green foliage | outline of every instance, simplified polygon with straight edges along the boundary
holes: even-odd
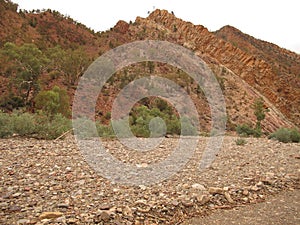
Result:
[[[290,134],[290,138],[292,142],[299,143],[300,141],[300,133],[297,129],[293,128],[295,129],[291,129]]]
[[[262,132],[261,129],[261,122],[264,118],[265,120],[265,113],[269,111],[268,110],[264,108],[264,102],[262,98],[258,98],[260,99],[256,99],[253,105],[254,111],[254,113],[257,119],[256,126],[255,131],[256,129],[256,136],[259,137],[260,137]]]
[[[71,129],[71,120],[67,119],[60,114],[56,114],[51,120],[47,115],[41,113],[39,114],[35,114],[15,112],[11,114],[4,113],[0,112],[0,138],[10,137],[14,134],[24,137],[30,137],[44,139],[54,139],[58,137],[65,132]]]
[[[140,103],[145,104],[143,105],[134,106],[130,113],[129,117],[124,118],[117,120],[112,121],[113,126],[119,131],[119,136],[124,138],[128,137],[128,130],[124,130],[124,127],[128,126],[129,122],[129,127],[134,136],[141,137],[158,137],[163,136],[166,134],[181,134],[181,123],[182,121],[183,126],[182,135],[196,135],[196,128],[192,126],[192,125],[186,117],[181,121],[180,120],[176,115],[168,104],[168,103],[161,99],[155,99],[151,101],[147,98],[140,100]],[[111,125],[107,126],[101,125],[97,125],[97,129],[100,136],[107,136],[111,137],[115,135]]]
[[[10,118],[9,114],[4,113],[0,111],[0,138],[3,138],[11,136],[13,133],[13,127],[11,121],[11,116]]]
[[[11,115],[11,120],[14,133],[15,133],[21,136],[28,136],[32,135],[36,132],[36,128],[35,115],[28,113],[20,113],[16,112]]]
[[[173,28],[173,32],[177,32],[177,30],[178,30],[176,25],[174,23]]]
[[[7,0],[1,0],[0,3],[0,7],[1,5],[0,10],[3,6],[6,10],[14,11],[12,12],[17,12],[18,6],[18,4],[11,2],[13,1]]]
[[[250,126],[245,124],[239,125],[236,127],[236,131],[239,135],[244,136],[248,136],[261,137],[262,133],[261,126],[261,122],[264,118],[265,120],[265,113],[269,110],[264,107],[264,103],[262,98],[258,98],[260,99],[256,99],[253,105],[254,113],[257,119],[255,128],[250,127]]]
[[[155,69],[155,65],[154,62],[150,61],[148,61],[147,64],[149,71],[150,75],[151,74],[153,73]]]
[[[37,123],[36,126],[35,134],[31,136],[36,138],[45,139],[55,139],[60,136],[64,133],[68,131],[72,128],[71,120],[68,119],[61,114],[55,114],[52,119],[47,116],[48,115],[40,114],[41,115],[35,114],[35,118]]]
[[[31,25],[34,29],[37,25],[37,19],[34,17],[30,19],[29,23],[30,27]]]
[[[294,142],[299,143],[300,141],[300,132],[296,129],[283,128],[279,128],[278,130],[273,133],[269,135],[269,138],[278,140],[279,141],[285,143]]]
[[[245,139],[239,138],[236,140],[235,141],[236,145],[242,146],[246,144],[247,142]]]
[[[108,120],[112,119],[111,118],[111,112],[107,112],[105,115],[105,119]]]
[[[13,94],[14,93],[10,93],[6,96],[4,96],[0,98],[0,107],[2,107],[8,110],[12,110],[16,108],[24,107],[25,105],[24,99],[20,97]]]
[[[260,99],[256,99],[253,106],[255,111],[254,112],[255,115],[258,121],[262,121],[265,117],[265,114],[266,110],[264,108],[264,103],[262,98],[258,98]]]
[[[181,134],[185,136],[194,136],[198,134],[196,133],[198,133],[196,128],[187,117],[183,117],[181,120],[182,125],[181,128]]]
[[[35,103],[36,109],[42,110],[43,111],[49,115],[47,116],[52,116],[59,113],[67,117],[70,115],[69,104],[69,97],[64,89],[60,89],[59,87],[55,86],[52,90],[39,92],[35,99]]]
[[[51,90],[49,91],[42,91],[36,96],[35,101],[36,105],[35,103],[36,108],[41,110],[45,112],[49,115],[53,115],[57,113],[59,108],[59,94]]]
[[[22,96],[26,104],[30,104],[31,100],[30,96],[35,96],[39,89],[38,79],[40,75],[44,70],[48,62],[48,60],[41,50],[31,43],[18,46],[9,42],[4,45],[0,52],[0,56],[8,63],[1,68],[2,72],[12,79],[12,82],[17,90],[19,91],[18,96]]]
[[[115,137],[114,131],[111,125],[108,126],[100,124],[101,123],[96,123],[96,125],[97,131],[100,137],[109,138]]]
[[[225,91],[225,84],[224,81],[226,79],[220,76],[216,76],[218,82],[222,91]]]
[[[45,54],[46,54],[50,61],[48,69],[54,71],[56,71],[63,76],[68,84],[73,85],[77,82],[78,79],[83,73],[87,68],[90,63],[90,60],[85,51],[83,48],[73,47],[75,48],[65,50],[60,47],[61,46],[56,46],[56,47],[48,49],[47,50]]]
[[[178,134],[178,136],[181,132],[181,125],[180,120],[177,119],[177,117],[173,116],[174,117],[168,120],[166,120],[167,130],[167,134]]]
[[[245,124],[240,124],[242,125],[238,125],[236,128],[236,132],[240,135],[243,136],[247,136],[245,137],[249,136],[254,135],[255,132],[254,129],[252,129],[249,125]]]
[[[79,78],[84,72],[90,64],[90,60],[85,51],[81,48],[65,50],[60,47],[61,46],[56,46],[56,47],[48,49],[45,53],[50,60],[49,64],[49,68],[50,70],[59,72],[65,79],[68,84],[73,85],[77,82]]]
[[[75,132],[80,139],[86,139],[90,137],[96,137],[98,136],[97,129],[95,132],[95,126],[94,121],[91,120],[87,118],[79,118],[73,121],[77,130]]]
[[[144,105],[133,108],[130,114],[130,123],[131,129],[134,135],[142,137],[148,137],[152,134],[152,137],[156,137],[167,134],[173,134],[190,136],[197,135],[198,133],[196,126],[192,124],[190,120],[187,117],[179,118],[173,110],[171,106],[164,100],[157,97],[151,104],[144,100],[144,103],[148,104],[148,107]]]

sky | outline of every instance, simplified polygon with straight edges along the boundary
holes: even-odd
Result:
[[[170,12],[173,11],[177,17],[197,25],[203,25],[210,31],[215,31],[226,25],[234,26],[243,32],[262,40],[268,41],[300,54],[300,0],[294,0],[204,0],[112,0],[84,0],[86,1],[72,0],[11,0],[19,5],[19,8],[28,10],[37,9],[51,9],[56,10],[65,15],[68,15],[75,20],[82,23],[96,31],[104,31],[114,26],[119,20],[134,21],[137,16],[148,17],[148,11],[152,11],[155,9],[165,9]]]

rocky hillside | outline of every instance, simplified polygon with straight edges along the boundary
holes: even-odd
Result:
[[[91,30],[86,27],[82,24],[53,10],[35,10],[31,12],[18,10],[18,6],[10,1],[2,0],[0,2],[0,42],[1,46],[8,42],[13,42],[18,44],[29,43],[35,43],[38,47],[42,49],[59,45],[65,48],[75,48],[79,46],[83,47],[91,54],[95,54],[97,50],[97,35]]]
[[[137,17],[135,21],[128,23],[120,21],[108,31],[99,33],[94,32],[83,25],[52,10],[28,12],[17,12],[17,6],[4,0],[0,0],[0,48],[8,41],[18,44],[27,43],[35,43],[41,50],[59,45],[66,49],[83,48],[92,59],[117,46],[137,40],[166,40],[183,46],[190,49],[203,59],[215,73],[223,91],[227,105],[228,119],[228,128],[233,129],[237,124],[246,123],[254,124],[256,120],[253,111],[253,102],[260,97],[264,98],[265,106],[269,111],[262,125],[265,131],[272,131],[279,127],[286,126],[300,126],[300,55],[281,48],[273,44],[258,40],[232,27],[227,26],[214,33],[208,31],[205,27],[181,20],[165,10],[155,10],[146,18]],[[210,111],[205,97],[192,81],[187,80],[187,76],[177,69],[161,63],[155,63],[152,71],[147,71],[147,64],[134,65],[124,69],[115,74],[113,82],[109,82],[99,97],[97,109],[98,116],[102,117],[110,111],[113,100],[124,84],[141,75],[147,75],[151,73],[171,79],[187,89],[195,103],[200,115],[200,121],[203,129],[209,130],[210,118]],[[67,89],[72,98],[74,87],[67,86],[60,77],[49,80],[46,73],[39,78],[48,84],[43,88],[50,88],[57,83]],[[3,84],[1,89],[5,88],[3,80],[8,79],[0,72],[0,78]]]

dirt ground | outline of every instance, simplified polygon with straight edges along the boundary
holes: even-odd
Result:
[[[183,225],[232,225],[230,224],[239,225],[259,225],[263,224],[282,225],[282,224],[289,225],[295,225],[300,224],[300,191],[298,190],[280,193],[274,196],[269,196],[267,200],[262,203],[258,203],[235,208],[228,210],[217,210],[212,212],[209,216],[203,217],[194,218],[181,224]]]

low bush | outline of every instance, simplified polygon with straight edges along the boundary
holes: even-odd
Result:
[[[97,131],[100,137],[108,138],[112,138],[115,137],[114,131],[111,125],[103,125],[99,123],[96,123],[96,125]]]
[[[35,133],[36,131],[36,127],[35,116],[34,114],[26,113],[15,113],[11,115],[11,121],[14,133],[17,134],[21,136],[29,136]]]
[[[63,115],[59,114],[54,115],[53,118],[49,119],[50,118],[46,116],[42,114],[43,115],[36,115],[36,124],[35,131],[34,135],[30,135],[32,136],[41,139],[47,139],[49,140],[58,138],[60,136],[72,128],[71,120],[67,119]]]
[[[246,144],[248,142],[244,139],[240,138],[236,140],[235,141],[236,145],[242,146]]]
[[[239,135],[244,136],[250,136],[255,134],[255,130],[250,127],[249,125],[245,124],[240,124],[242,125],[238,125],[236,128],[236,131]]]
[[[11,136],[13,133],[13,127],[11,121],[11,119],[9,115],[0,111],[0,138],[5,138]]]
[[[71,129],[71,121],[60,114],[56,114],[51,119],[43,113],[38,113],[34,114],[17,112],[10,114],[0,112],[0,138],[10,137],[15,134],[24,137],[30,137],[42,139],[54,139],[58,137],[65,132]]]
[[[284,143],[294,142],[299,143],[300,141],[300,132],[294,128],[295,129],[285,128],[279,128],[278,130],[271,134],[269,136],[270,139],[274,139]]]
[[[75,129],[75,133],[79,139],[86,139],[96,137],[98,136],[97,130],[95,130],[95,126],[94,121],[91,120],[87,118],[79,118],[75,120],[73,120],[73,124]]]

